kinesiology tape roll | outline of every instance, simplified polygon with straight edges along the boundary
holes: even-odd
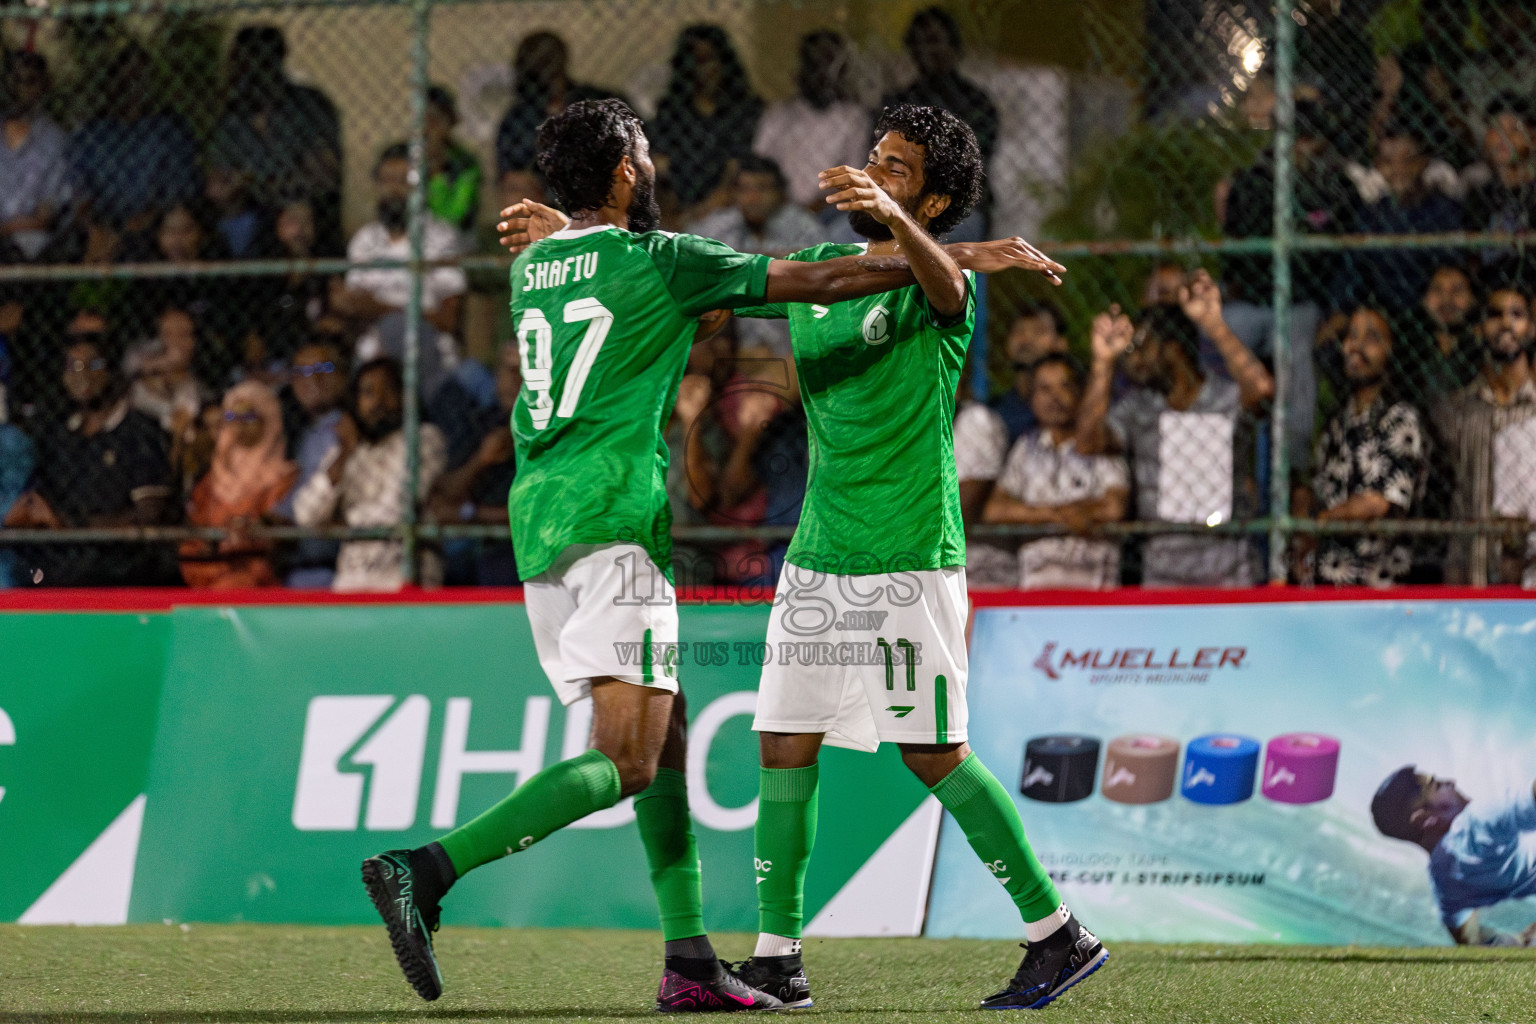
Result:
[[[1097,738],[1077,735],[1031,737],[1026,743],[1024,767],[1019,790],[1026,797],[1040,802],[1063,803],[1085,799],[1093,792],[1101,743]]]
[[[1247,800],[1252,796],[1261,748],[1257,740],[1229,734],[1211,734],[1196,738],[1187,745],[1181,784],[1181,794],[1191,801],[1209,805],[1229,805]]]
[[[1265,797],[1278,802],[1292,804],[1307,804],[1324,800],[1332,796],[1337,770],[1340,747],[1338,739],[1318,734],[1295,733],[1274,737],[1266,747],[1262,792]]]
[[[1176,778],[1180,746],[1177,741],[1167,737],[1139,734],[1119,737],[1110,742],[1105,762],[1101,792],[1107,799],[1124,804],[1150,804],[1168,799],[1172,794]]]

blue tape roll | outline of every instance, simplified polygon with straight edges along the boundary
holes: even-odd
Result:
[[[1195,739],[1187,745],[1181,783],[1181,795],[1194,802],[1210,805],[1229,805],[1247,800],[1252,797],[1261,747],[1256,740],[1231,734],[1210,734]]]

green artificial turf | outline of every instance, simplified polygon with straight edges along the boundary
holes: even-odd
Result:
[[[651,1017],[660,966],[660,938],[653,932],[443,930],[436,940],[447,991],[431,1005],[412,994],[396,967],[382,928],[227,925],[187,925],[81,928],[0,926],[0,1024],[244,1022],[286,1024],[423,1020],[480,1021],[600,1021]],[[1160,946],[1112,943],[1110,964],[1045,1011],[1045,1020],[1161,1024],[1165,1022],[1536,1022],[1536,951],[1225,946]],[[1012,975],[1020,951],[1008,943],[966,940],[808,940],[805,956],[816,1007],[788,1014],[821,1023],[989,1020],[974,1004]],[[744,958],[752,942],[749,935],[716,936],[721,955]]]

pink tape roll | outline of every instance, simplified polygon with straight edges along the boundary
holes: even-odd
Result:
[[[1263,774],[1262,793],[1268,799],[1287,804],[1309,804],[1327,799],[1332,795],[1336,777],[1340,746],[1338,739],[1323,735],[1308,733],[1293,733],[1275,737],[1267,743]]]

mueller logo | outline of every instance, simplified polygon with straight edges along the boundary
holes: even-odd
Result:
[[[1052,680],[1060,680],[1067,671],[1093,672],[1095,682],[1124,681],[1200,681],[1212,671],[1241,668],[1249,653],[1245,647],[1112,648],[1108,647],[1074,649],[1049,640],[1031,666]],[[1144,676],[1145,673],[1164,673],[1164,676]]]
[[[1058,645],[1054,641],[1046,643],[1040,655],[1032,665],[1052,680],[1060,680],[1060,673],[1052,666],[1052,655]]]

